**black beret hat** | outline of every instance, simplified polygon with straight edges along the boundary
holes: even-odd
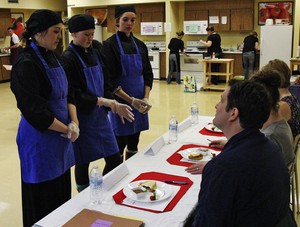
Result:
[[[61,23],[63,23],[61,18],[59,14],[53,11],[46,9],[40,9],[42,10],[37,10],[34,12],[32,14],[28,20],[26,22],[26,29],[29,34],[33,35],[37,33],[45,30],[54,25]]]
[[[116,6],[115,9],[115,17],[116,19],[120,17],[121,17],[122,14],[126,12],[131,12],[136,13],[135,9],[133,5],[118,5],[120,6]]]
[[[68,28],[70,33],[82,31],[90,29],[95,29],[95,21],[93,16],[86,14],[79,14],[71,17],[68,22]]]

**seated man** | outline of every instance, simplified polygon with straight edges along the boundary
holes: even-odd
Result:
[[[297,226],[289,208],[290,194],[290,180],[288,170],[283,160],[281,152],[279,148],[262,134],[259,130],[268,118],[271,110],[271,98],[265,87],[257,82],[249,81],[244,81],[228,87],[223,93],[221,97],[221,101],[216,105],[216,113],[213,123],[222,130],[228,141],[220,154],[205,165],[202,176],[201,188],[198,198],[198,202],[185,222],[184,226],[212,226],[216,227],[221,226],[286,226]]]

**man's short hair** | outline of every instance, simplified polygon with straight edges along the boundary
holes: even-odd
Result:
[[[13,28],[12,27],[8,27],[7,30],[11,30],[9,29],[13,30]]]
[[[230,89],[228,95],[228,99],[226,108],[226,112],[235,107],[239,112],[239,119],[241,127],[245,129],[248,128],[256,128],[260,129],[269,117],[271,109],[271,98],[267,90],[263,85],[253,81],[242,81],[238,82],[232,81],[229,83]]]

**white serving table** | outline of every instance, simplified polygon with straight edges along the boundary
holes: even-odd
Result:
[[[35,224],[35,226],[51,227],[63,225],[65,223],[84,208],[97,210],[108,214],[122,216],[132,217],[140,219],[144,221],[146,227],[173,227],[182,226],[182,223],[185,219],[193,207],[197,202],[201,179],[202,175],[192,175],[186,172],[184,166],[171,165],[165,160],[169,157],[183,145],[193,143],[208,146],[209,141],[206,139],[219,139],[221,137],[207,136],[197,133],[206,125],[212,122],[213,117],[203,116],[199,116],[199,123],[196,125],[190,125],[189,118],[181,123],[181,129],[186,128],[178,134],[178,142],[170,144],[165,144],[156,155],[145,154],[151,147],[155,147],[155,141],[146,148],[125,162],[124,163],[129,170],[129,174],[107,191],[105,193],[105,198],[102,204],[98,205],[91,205],[89,199],[89,187],[77,195]],[[153,171],[187,177],[193,181],[193,184],[177,204],[172,211],[160,213],[155,213],[116,204],[112,197],[116,193],[123,188],[141,173]],[[120,166],[104,177],[104,183],[109,176],[122,167]],[[160,139],[168,140],[168,133],[165,133]]]

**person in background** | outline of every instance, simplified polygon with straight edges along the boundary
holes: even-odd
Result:
[[[125,121],[132,122],[133,118],[132,109],[127,105],[118,103],[114,98],[112,94],[107,72],[103,65],[100,51],[92,46],[92,42],[96,43],[93,39],[95,28],[94,18],[86,14],[79,14],[71,17],[68,22],[68,28],[73,38],[67,50],[63,53],[62,58],[72,89],[74,89],[74,102],[76,103],[79,122],[81,130],[81,135],[74,144],[75,158],[75,177],[77,188],[79,192],[89,186],[89,163],[98,159],[104,158],[106,163],[103,172],[104,175],[122,163],[115,137],[107,115],[107,108],[114,112],[123,124]]]
[[[278,71],[281,78],[281,83],[279,87],[280,99],[279,106],[280,104],[279,112],[287,121],[292,131],[294,139],[298,134],[299,136],[300,132],[300,106],[299,101],[294,95],[290,93],[289,88],[291,84],[290,83],[291,73],[289,68],[287,64],[283,61],[278,59],[274,59],[274,60],[269,61],[267,65],[265,65],[262,69],[266,70],[270,69],[274,69]]]
[[[242,44],[243,48],[242,54],[243,58],[243,75],[245,79],[250,79],[253,75],[255,65],[256,53],[259,49],[259,45],[257,32],[253,31],[251,34],[244,38],[244,40]]]
[[[8,50],[10,49],[10,57],[11,65],[13,65],[13,64],[17,58],[18,57],[18,53],[19,49],[18,50],[19,42],[20,42],[19,38],[14,32],[12,27],[8,27],[8,29],[7,30],[11,37],[10,42],[10,46],[8,46],[3,49]]]
[[[207,40],[205,41],[201,39],[200,38],[200,43],[204,44],[207,48],[207,56],[211,57],[220,58],[222,57],[221,39],[220,35],[216,33],[213,26],[211,27],[207,27],[206,30],[208,34]],[[212,64],[211,68],[212,72],[219,72],[219,64],[217,63],[213,64]],[[218,84],[219,78],[218,76],[212,76],[211,79],[211,83],[215,84],[216,85]]]
[[[290,200],[290,177],[279,148],[264,136],[259,130],[269,117],[271,109],[271,98],[267,90],[262,84],[251,81],[244,81],[231,85],[230,83],[221,96],[221,100],[216,106],[216,114],[213,120],[214,125],[221,129],[228,140],[221,153],[206,164],[202,176],[201,187],[198,198],[198,202],[187,218],[183,226],[243,226],[296,226],[296,224],[289,206]]]
[[[72,143],[78,138],[79,134],[78,122],[75,105],[68,99],[68,83],[66,75],[60,63],[54,53],[54,51],[59,41],[63,27],[62,21],[59,15],[52,11],[46,9],[34,11],[26,23],[26,30],[23,37],[27,40],[27,46],[20,54],[12,69],[11,76],[11,89],[16,98],[18,107],[22,113],[17,136],[17,142],[21,166],[21,173],[23,224],[25,227],[30,226],[51,212],[71,198],[71,178],[70,169],[75,163],[74,153]]]
[[[136,12],[133,5],[123,5],[115,7],[116,26],[118,27],[118,31],[103,43],[102,53],[105,55],[105,63],[107,66],[110,74],[113,87],[113,91],[117,100],[123,103],[132,104],[135,121],[131,122],[126,122],[123,124],[115,114],[110,113],[110,118],[118,144],[120,154],[123,155],[125,147],[126,148],[125,159],[127,159],[138,152],[138,145],[140,136],[140,132],[149,129],[148,111],[150,110],[151,106],[149,102],[150,91],[153,83],[153,75],[151,65],[148,56],[148,50],[145,44],[134,36],[132,32],[136,21]]]
[[[176,70],[176,83],[179,84],[181,83],[180,78],[181,78],[180,71],[180,58],[179,51],[181,51],[181,53],[185,54],[184,49],[184,43],[182,40],[184,33],[183,31],[178,31],[180,32],[176,32],[177,37],[171,39],[169,44],[168,45],[169,50],[170,48],[169,63],[169,73],[167,79],[167,84],[170,84],[172,79],[172,75],[175,70]]]

